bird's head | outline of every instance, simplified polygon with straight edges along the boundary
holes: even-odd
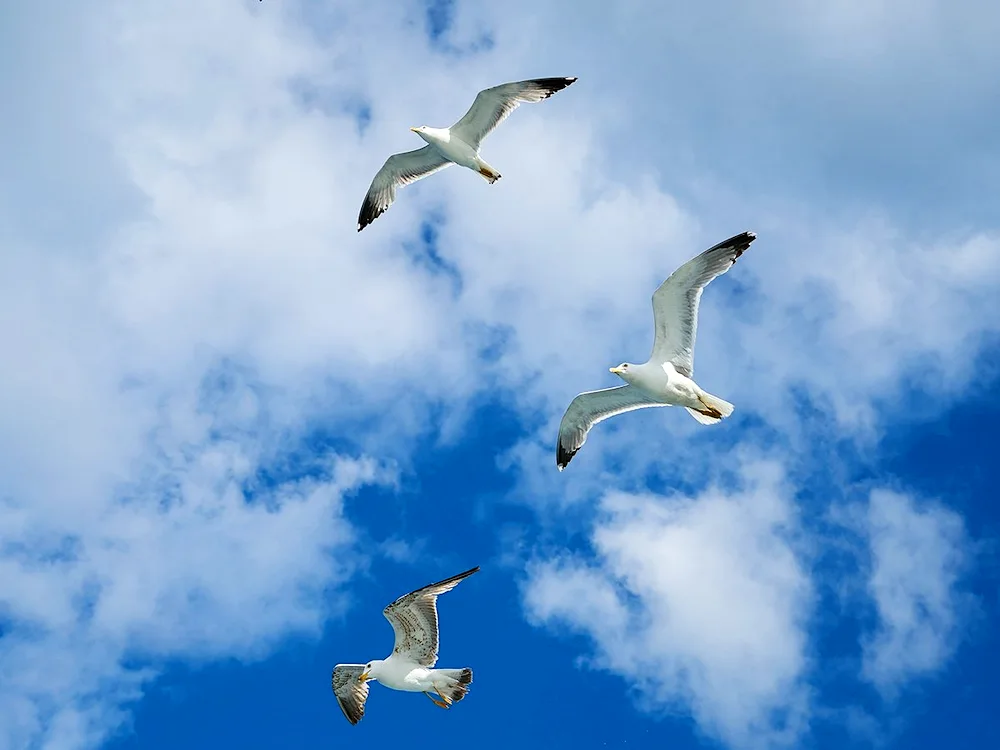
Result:
[[[618,366],[610,368],[610,372],[617,375],[627,382],[631,382],[633,373],[635,366],[629,363],[623,363]]]
[[[429,143],[438,142],[442,140],[443,135],[441,130],[427,126],[418,126],[416,127],[411,127],[410,130],[419,136],[425,141]]]
[[[359,682],[363,683],[369,680],[377,680],[378,676],[383,660],[373,660],[366,664],[359,678]]]

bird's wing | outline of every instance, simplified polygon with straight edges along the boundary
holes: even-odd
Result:
[[[480,91],[468,112],[450,128],[451,133],[474,148],[478,149],[483,139],[488,135],[522,103],[532,103],[541,101],[572,84],[577,78],[546,78],[507,83]]]
[[[589,430],[596,424],[615,415],[646,407],[665,406],[665,404],[649,399],[630,384],[611,388],[582,393],[575,397],[567,409],[560,423],[557,450],[557,467],[561,472],[585,443]]]
[[[373,179],[360,211],[358,225],[359,232],[386,211],[394,201],[397,187],[405,186],[453,164],[436,149],[429,145],[412,151],[395,154],[389,157]]]
[[[720,243],[698,255],[681,266],[655,291],[652,297],[655,331],[654,343],[650,360],[661,363],[670,361],[678,372],[688,377],[693,377],[693,352],[695,344],[700,299],[704,288],[715,278],[728,270],[757,237],[753,232],[744,232]]]
[[[394,654],[398,654],[413,662],[429,668],[437,662],[439,642],[438,617],[436,604],[437,596],[453,589],[459,582],[477,572],[479,566],[439,582],[434,583],[402,596],[384,609],[383,614],[392,626],[395,634]]]
[[[364,665],[356,664],[338,664],[333,668],[331,683],[334,694],[346,718],[352,725],[356,725],[363,717],[365,709],[365,705],[369,692],[369,684],[360,682],[359,678],[364,669]]]

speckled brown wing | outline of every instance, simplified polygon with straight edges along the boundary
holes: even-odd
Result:
[[[364,665],[356,664],[338,664],[333,668],[331,683],[334,694],[346,718],[352,725],[356,725],[364,716],[366,702],[369,692],[369,684],[360,682],[359,678],[364,669]]]
[[[477,572],[481,568],[476,567],[447,579],[424,587],[401,597],[384,609],[383,614],[392,626],[395,634],[394,653],[428,668],[433,667],[438,657],[439,638],[438,619],[436,604],[437,596],[454,588],[459,582]]]

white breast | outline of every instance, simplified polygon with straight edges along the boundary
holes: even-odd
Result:
[[[646,395],[655,400],[662,400],[669,391],[670,373],[664,368],[648,363],[644,365],[634,365],[630,367],[631,372],[628,381]]]
[[[427,678],[431,672],[425,667],[393,658],[394,654],[383,663],[382,672],[379,677],[379,682],[387,687],[401,691],[422,692],[430,688]]]
[[[477,170],[477,151],[468,144],[451,134],[448,129],[421,134],[425,139],[440,151],[444,156],[458,165]]]
[[[668,400],[674,403],[687,406],[697,403],[698,388],[693,380],[678,372],[671,362],[665,362],[662,367],[666,376],[665,389]]]

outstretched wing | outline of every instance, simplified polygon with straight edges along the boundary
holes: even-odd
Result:
[[[615,415],[642,408],[667,405],[650,399],[629,384],[610,388],[582,393],[575,397],[567,409],[560,423],[557,447],[557,467],[561,472],[585,443],[589,430],[596,424]]]
[[[358,222],[358,232],[362,230],[388,209],[394,201],[397,187],[405,186],[447,167],[453,163],[445,158],[437,149],[429,145],[412,151],[395,154],[389,157],[373,179],[360,211]]]
[[[715,278],[728,270],[757,237],[753,232],[744,232],[722,242],[698,255],[681,266],[655,291],[652,298],[655,332],[651,361],[672,363],[677,371],[688,377],[693,377],[693,352],[696,338],[698,313],[701,295],[705,287]]]
[[[363,717],[365,709],[365,705],[369,692],[369,684],[360,682],[359,678],[364,669],[364,665],[356,664],[338,664],[333,668],[331,684],[334,694],[346,718],[352,725],[356,725]]]
[[[395,634],[394,653],[403,656],[409,660],[429,668],[437,662],[439,642],[438,617],[436,605],[437,596],[453,589],[459,582],[480,570],[476,567],[447,579],[424,587],[401,597],[384,609],[383,614],[392,626]]]
[[[577,78],[546,78],[507,83],[480,91],[468,112],[450,128],[451,133],[477,150],[483,139],[490,133],[522,103],[532,103],[541,101],[572,84]]]

